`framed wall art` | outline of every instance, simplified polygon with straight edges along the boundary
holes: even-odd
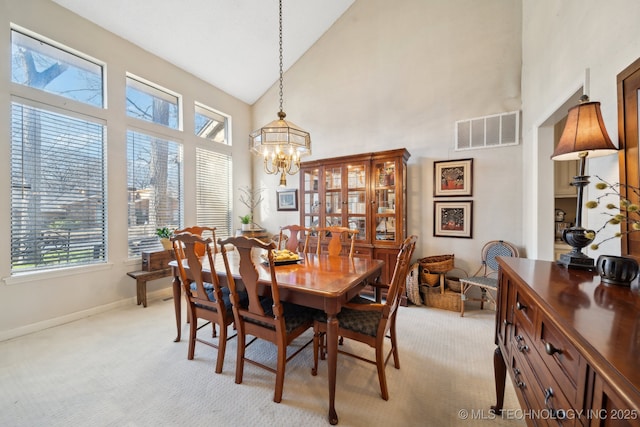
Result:
[[[277,211],[298,211],[298,189],[289,189],[287,190],[282,190],[277,192]]]
[[[464,201],[434,201],[434,236],[441,237],[472,238],[472,201],[468,200]]]
[[[473,159],[461,159],[459,160],[438,161],[434,162],[434,197],[453,196],[472,196],[473,172]]]

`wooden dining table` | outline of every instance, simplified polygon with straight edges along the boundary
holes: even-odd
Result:
[[[337,316],[343,305],[359,293],[366,285],[378,283],[385,262],[376,259],[310,254],[300,254],[301,260],[295,263],[276,266],[276,278],[280,292],[281,300],[323,310],[327,315],[327,351],[329,398],[328,420],[332,424],[338,424],[338,418],[335,406],[335,399],[338,341],[338,323]],[[168,264],[172,267],[174,276],[173,289],[177,332],[176,343],[181,337],[181,282],[176,260]],[[254,251],[253,255],[258,266],[259,280],[266,288],[272,283],[268,264],[263,263],[259,251]],[[222,286],[226,286],[227,282],[223,256],[217,252],[214,256],[214,270],[218,276]],[[236,250],[227,252],[233,280],[240,280],[238,268],[240,258]],[[206,281],[210,281],[211,268],[205,256],[203,263],[203,270]],[[189,275],[188,265],[185,264],[185,269]]]

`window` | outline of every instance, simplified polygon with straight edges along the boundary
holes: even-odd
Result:
[[[232,165],[231,156],[203,149],[196,148],[196,186],[197,224],[216,227],[216,237],[221,238],[226,238],[230,236],[232,223],[231,218],[232,201],[231,187]]]
[[[213,109],[197,103],[195,105],[195,134],[200,137],[211,141],[229,145],[230,144],[228,136],[228,118],[224,115],[213,110]]]
[[[91,119],[78,117],[13,101],[12,105],[11,156],[11,273],[81,264],[104,262],[106,257],[105,196],[104,126]]]
[[[154,123],[166,126],[172,129],[179,129],[179,103],[180,99],[178,95],[173,94],[166,90],[145,82],[141,79],[136,77],[127,76],[126,81],[126,108],[128,116]]]
[[[13,97],[11,107],[11,274],[33,271],[106,262],[106,210],[105,123],[94,115],[99,114],[94,107],[102,108],[104,104],[104,67],[97,61],[28,32],[14,27],[11,31],[11,82],[36,90],[26,91],[31,99]]]
[[[97,107],[103,107],[103,67],[89,60],[14,30],[11,32],[12,52],[12,82],[45,91]]]
[[[139,132],[130,130],[127,133],[127,170],[128,200],[128,244],[130,257],[140,256],[141,251],[159,249],[161,244],[155,234],[156,228],[167,227],[171,229],[181,228],[182,222],[182,208],[183,204],[182,195],[182,147],[179,143]]]

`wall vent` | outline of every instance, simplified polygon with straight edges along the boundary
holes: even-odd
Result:
[[[469,119],[457,121],[455,123],[455,150],[458,151],[474,149],[499,147],[519,144],[520,136],[519,123],[520,111],[510,112]]]

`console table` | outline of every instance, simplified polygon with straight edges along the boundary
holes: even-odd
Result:
[[[606,426],[613,425],[640,426],[640,295],[636,283],[630,288],[608,286],[600,283],[600,277],[593,272],[567,269],[552,262],[515,258],[499,258],[499,287],[496,319],[494,364],[497,401],[492,410],[497,413],[502,412],[505,383],[507,372],[512,380],[528,425],[565,425]]]

